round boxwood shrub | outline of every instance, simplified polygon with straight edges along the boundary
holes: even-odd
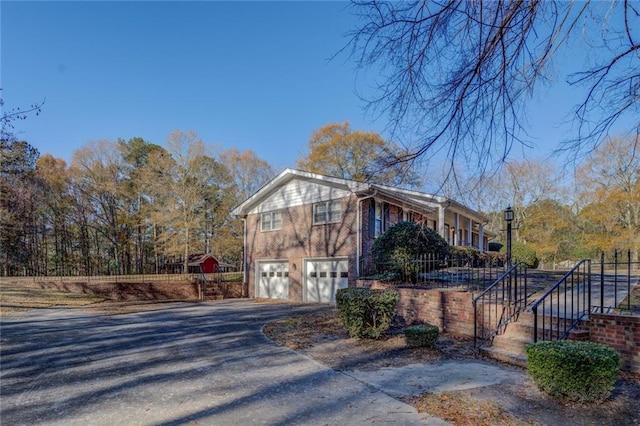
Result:
[[[619,354],[613,349],[605,345],[590,342],[568,341],[540,342],[528,345],[526,349],[527,357],[528,373],[538,388],[561,402],[574,402],[587,403],[602,402],[608,398],[614,388],[619,371]]]
[[[372,258],[378,273],[386,272],[395,273],[399,276],[408,278],[412,283],[416,281],[419,264],[415,262],[417,256],[424,255],[429,255],[436,259],[444,259],[450,251],[447,242],[435,231],[429,228],[413,222],[400,222],[387,230],[375,240],[372,249]]]
[[[426,323],[425,324],[413,325],[405,328],[404,331],[406,345],[411,348],[420,347],[424,347],[435,348],[439,337],[439,330],[437,326]]]
[[[519,262],[524,264],[533,269],[537,268],[539,264],[539,260],[536,252],[534,248],[530,246],[523,243],[517,242],[512,242],[512,262],[517,263]],[[501,253],[506,253],[506,245],[501,249]]]
[[[488,245],[488,251],[495,252],[500,252],[503,246],[503,244],[499,242],[489,242]]]

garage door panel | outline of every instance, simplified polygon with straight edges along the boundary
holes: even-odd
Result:
[[[263,298],[280,299],[288,299],[288,262],[260,262],[258,268],[258,280],[257,297]]]
[[[344,260],[307,260],[306,265],[305,290],[307,302],[328,303],[335,303],[335,294],[339,288],[346,288],[348,285],[348,262],[345,258]]]

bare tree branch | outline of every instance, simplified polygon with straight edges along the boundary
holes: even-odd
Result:
[[[479,170],[486,170],[507,159],[514,145],[529,146],[527,128],[524,118],[527,103],[540,84],[547,81],[550,65],[581,27],[590,28],[603,14],[616,13],[622,6],[624,28],[608,28],[602,42],[612,54],[609,60],[586,71],[572,74],[570,84],[587,84],[586,98],[576,107],[575,115],[579,125],[577,136],[564,147],[578,152],[586,147],[591,150],[623,116],[638,109],[640,78],[639,45],[634,32],[640,25],[633,25],[639,17],[637,5],[627,0],[622,3],[610,2],[611,7],[603,12],[600,2],[547,0],[479,1],[454,0],[445,2],[435,1],[391,2],[372,0],[354,0],[353,7],[362,19],[363,24],[350,34],[350,53],[360,68],[376,71],[380,76],[374,97],[368,99],[368,111],[389,117],[389,129],[395,139],[408,134],[415,141],[406,156],[390,159],[390,164],[430,156],[445,149],[449,158],[462,159]],[[613,25],[606,19],[601,25]]]
[[[37,116],[41,113],[41,109],[45,102],[44,99],[42,102],[33,104],[25,109],[21,109],[19,106],[8,111],[4,111],[4,101],[0,95],[0,106],[3,110],[0,119],[0,140],[6,141],[10,141],[14,139],[14,131],[15,127],[13,122],[17,120],[25,120],[28,116],[28,115],[33,113]]]

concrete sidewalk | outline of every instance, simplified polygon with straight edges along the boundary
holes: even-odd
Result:
[[[79,308],[37,310],[1,318],[0,382],[0,424],[7,425],[167,425],[189,424],[212,425],[289,425],[293,424],[336,425],[387,423],[403,425],[443,425],[444,421],[420,414],[412,407],[392,397],[381,387],[370,385],[370,381],[335,371],[267,339],[261,332],[262,325],[274,319],[327,309],[327,306],[258,304],[250,301],[226,301],[200,304],[181,303],[158,305],[157,309],[119,315],[106,315]]]
[[[430,364],[414,364],[402,367],[388,367],[370,371],[347,371],[346,374],[360,381],[367,383],[389,395],[396,397],[418,396],[427,393],[440,393],[448,391],[457,391],[484,387],[508,382],[515,383],[520,383],[528,377],[523,371],[515,367],[501,366],[495,364],[479,361],[462,361],[449,360]]]

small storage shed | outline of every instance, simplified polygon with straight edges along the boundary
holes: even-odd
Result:
[[[194,254],[189,256],[188,264],[189,268],[189,273],[213,273],[218,272],[219,261],[212,255],[207,253],[208,254]]]

